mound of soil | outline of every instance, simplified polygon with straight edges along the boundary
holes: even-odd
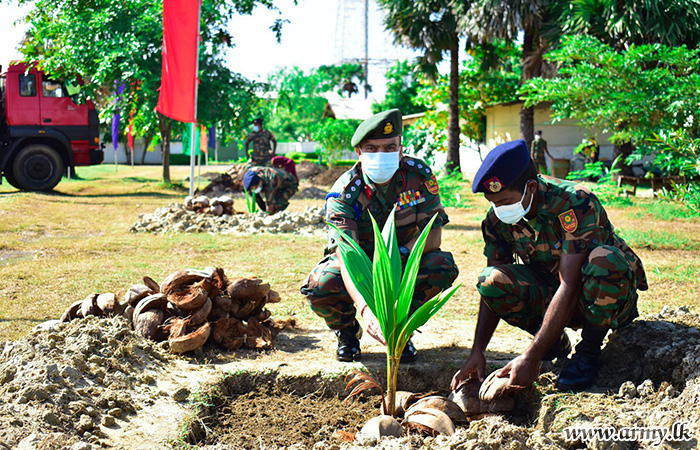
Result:
[[[152,403],[157,394],[154,388],[155,374],[173,357],[154,343],[133,333],[126,320],[120,317],[105,319],[90,317],[66,323],[51,321],[41,325],[22,340],[4,343],[0,348],[0,448],[67,448],[76,443],[97,443],[104,436],[99,426],[113,427],[116,419],[132,415],[144,405]]]
[[[295,194],[294,199],[310,199],[325,200],[325,198],[327,191],[316,187],[311,186],[306,188]]]
[[[313,176],[309,177],[310,182],[316,185],[329,187],[333,185],[339,177],[345,173],[350,167],[337,167],[331,170],[322,169],[323,171]]]

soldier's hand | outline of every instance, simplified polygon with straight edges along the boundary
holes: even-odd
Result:
[[[378,321],[372,312],[368,307],[364,307],[362,313],[362,317],[364,321],[365,325],[365,329],[369,335],[382,344],[386,346],[386,342],[384,338]]]
[[[451,390],[456,390],[460,383],[465,380],[476,377],[478,377],[479,381],[483,382],[485,378],[485,372],[486,360],[482,351],[472,351],[470,356],[460,369],[460,370],[455,373],[451,382]]]
[[[538,377],[539,373],[540,362],[525,357],[525,355],[520,355],[511,361],[499,371],[498,377],[502,377],[509,376],[509,381],[508,385],[514,387],[524,387],[528,388],[532,386],[534,382]]]

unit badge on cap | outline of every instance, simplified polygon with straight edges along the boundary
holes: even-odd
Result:
[[[485,187],[491,191],[492,193],[496,193],[500,192],[503,188],[503,186],[499,179],[497,177],[493,177],[483,183]]]
[[[558,217],[563,228],[566,232],[571,233],[575,232],[578,226],[577,218],[572,208],[571,209],[559,215]]]
[[[391,122],[387,122],[385,126],[384,127],[383,134],[387,135],[388,134],[392,133],[393,129],[393,124],[392,126]]]
[[[439,190],[439,186],[437,178],[433,175],[432,174],[431,178],[426,181],[425,184],[427,188],[428,192],[434,195],[438,194]]]

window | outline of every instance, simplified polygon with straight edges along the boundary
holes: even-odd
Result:
[[[43,84],[43,97],[64,97],[64,91],[63,87],[60,82],[55,81],[51,80],[44,80],[42,84]]]
[[[32,97],[37,95],[36,90],[36,82],[35,75],[31,74],[19,74],[19,78],[20,96],[25,97]]]

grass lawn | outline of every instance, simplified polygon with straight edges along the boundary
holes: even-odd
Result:
[[[161,166],[134,167],[104,165],[76,169],[80,179],[61,182],[53,193],[20,193],[7,184],[0,185],[0,341],[13,340],[23,335],[39,322],[59,317],[67,305],[94,292],[123,292],[147,275],[159,281],[172,272],[184,268],[223,267],[230,276],[260,276],[282,294],[283,301],[273,306],[273,313],[295,315],[302,326],[319,322],[297,290],[311,269],[321,257],[325,239],[284,235],[226,236],[203,234],[155,235],[130,233],[129,228],[139,217],[171,202],[182,202],[187,193],[188,166],[171,167],[172,186],[160,183]],[[635,199],[632,204],[607,208],[612,222],[644,261],[651,288],[640,295],[640,312],[656,312],[666,305],[687,305],[697,311],[697,294],[700,290],[700,218],[687,218],[681,209],[652,200]],[[459,203],[467,208],[447,208],[451,221],[443,233],[443,249],[453,252],[460,270],[459,280],[465,284],[436,318],[475,322],[478,302],[474,283],[485,262],[482,251],[480,223],[489,204],[481,197],[470,194]],[[298,211],[308,206],[321,205],[321,200],[293,200],[289,210]],[[224,171],[227,166],[210,167],[206,171]]]

